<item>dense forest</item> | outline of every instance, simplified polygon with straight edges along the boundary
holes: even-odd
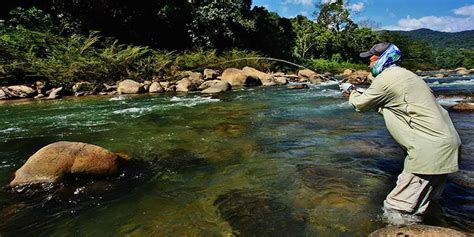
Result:
[[[178,70],[194,70],[211,67],[237,66],[227,62],[246,63],[264,70],[277,69],[283,65],[258,60],[234,61],[239,58],[252,58],[263,56],[286,59],[316,70],[337,72],[346,68],[364,68],[365,62],[358,57],[359,52],[367,50],[375,43],[383,41],[393,42],[399,46],[404,54],[404,67],[427,70],[439,68],[474,67],[472,43],[461,49],[453,47],[457,44],[450,44],[451,48],[440,48],[440,44],[428,44],[424,41],[432,38],[413,38],[398,32],[377,32],[369,28],[361,27],[351,19],[348,0],[340,0],[317,4],[312,19],[301,15],[291,19],[281,17],[263,7],[253,6],[251,0],[165,0],[161,1],[149,0],[126,1],[116,0],[13,0],[5,3],[0,12],[0,60],[0,77],[20,80],[27,75],[45,77],[58,82],[81,80],[116,80],[124,77],[145,79],[155,76],[171,75]]]

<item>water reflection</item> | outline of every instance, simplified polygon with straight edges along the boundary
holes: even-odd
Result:
[[[44,202],[50,193],[39,200],[25,202],[4,190],[0,191],[1,219],[6,221],[0,227],[0,234],[22,235],[29,234],[54,236],[75,235],[197,236],[248,235],[282,235],[363,236],[385,225],[379,218],[383,199],[395,183],[396,176],[401,170],[404,153],[387,133],[382,117],[376,113],[359,114],[340,96],[336,85],[328,84],[301,91],[287,90],[283,87],[263,88],[250,91],[235,91],[214,97],[204,98],[194,94],[184,96],[167,95],[124,97],[119,99],[97,98],[70,99],[48,102],[4,105],[0,111],[9,116],[0,117],[0,183],[7,184],[10,176],[29,156],[44,145],[61,140],[85,142],[96,144],[115,152],[123,152],[146,164],[146,168],[133,168],[138,171],[149,170],[137,180],[123,183],[112,180],[103,180],[93,184],[88,181],[64,187],[61,195],[54,193],[50,201]],[[464,145],[462,167],[464,173],[451,177],[442,202],[436,204],[425,223],[469,230],[474,229],[473,200],[474,194],[470,182],[474,168],[474,161],[470,155],[474,150],[474,115],[467,113],[451,113]]]

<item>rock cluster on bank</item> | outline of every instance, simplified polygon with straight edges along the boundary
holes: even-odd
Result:
[[[116,85],[110,85],[106,84],[98,85],[85,81],[77,82],[70,88],[47,88],[47,83],[42,81],[38,81],[33,85],[19,85],[0,88],[0,100],[21,98],[52,99],[58,98],[62,95],[73,95],[77,96],[96,95],[132,94],[173,92],[178,93],[199,92],[203,94],[213,94],[222,93],[237,88],[244,87],[267,86],[285,85],[291,82],[300,83],[307,83],[318,84],[324,81],[328,80],[328,75],[322,75],[308,69],[300,70],[297,75],[281,73],[266,73],[250,67],[245,67],[241,69],[235,68],[225,69],[222,73],[213,69],[206,69],[202,72],[197,72],[187,71],[179,72],[175,79],[165,81],[161,78],[156,77],[149,81],[143,81],[141,82],[130,79],[125,79],[116,83]],[[307,86],[296,86],[299,88],[307,88]]]
[[[347,69],[342,73],[338,75],[333,75],[328,73],[320,74],[314,71],[307,69],[300,70],[295,74],[288,74],[280,72],[274,73],[266,73],[250,67],[245,67],[241,69],[235,68],[228,68],[221,72],[213,69],[206,69],[201,72],[184,71],[180,72],[172,79],[167,79],[155,77],[150,80],[141,81],[137,81],[130,79],[126,79],[119,81],[114,85],[102,84],[98,85],[85,81],[76,82],[71,88],[65,87],[48,87],[47,83],[43,81],[38,81],[32,85],[17,85],[0,87],[0,100],[25,98],[48,99],[54,99],[58,98],[62,95],[73,95],[77,96],[96,95],[133,94],[150,93],[160,93],[171,92],[178,93],[199,92],[203,94],[216,94],[225,92],[240,87],[271,86],[284,85],[291,83],[293,84],[288,86],[289,89],[304,89],[309,88],[307,84],[319,84],[323,82],[328,81],[330,77],[335,77],[343,81],[358,85],[370,85],[375,78],[368,71]],[[474,69],[458,68],[454,70],[442,70],[435,72],[416,72],[421,75],[425,74],[440,78],[450,75],[457,75],[462,76],[474,73]]]

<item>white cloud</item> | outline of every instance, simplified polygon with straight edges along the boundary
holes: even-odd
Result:
[[[419,18],[412,18],[409,16],[398,21],[398,25],[392,26],[387,26],[382,28],[389,30],[413,30],[423,28],[428,28],[434,30],[448,32],[456,32],[461,31],[470,30],[474,29],[474,5],[471,5],[452,10],[457,16],[454,17],[450,16],[426,16]]]
[[[358,2],[353,4],[352,5],[351,3],[350,8],[352,11],[357,13],[363,11],[364,7],[364,3],[362,2]]]
[[[467,6],[466,6],[456,9],[453,10],[454,14],[464,16],[470,16],[474,15],[474,5],[469,5]]]
[[[313,0],[285,0],[287,1],[283,2],[283,5],[293,4],[300,5],[312,6],[313,4]]]

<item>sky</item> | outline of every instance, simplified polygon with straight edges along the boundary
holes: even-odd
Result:
[[[350,0],[349,5],[351,12],[352,18],[357,22],[369,20],[376,23],[379,29],[396,30],[413,30],[423,28],[446,32],[456,32],[468,30],[474,30],[474,0]],[[315,4],[320,0],[253,0],[253,4],[257,6],[263,6],[271,11],[276,12],[281,16],[290,18],[299,15],[304,15],[314,20],[313,13],[315,9]],[[335,0],[321,0],[326,2]]]

